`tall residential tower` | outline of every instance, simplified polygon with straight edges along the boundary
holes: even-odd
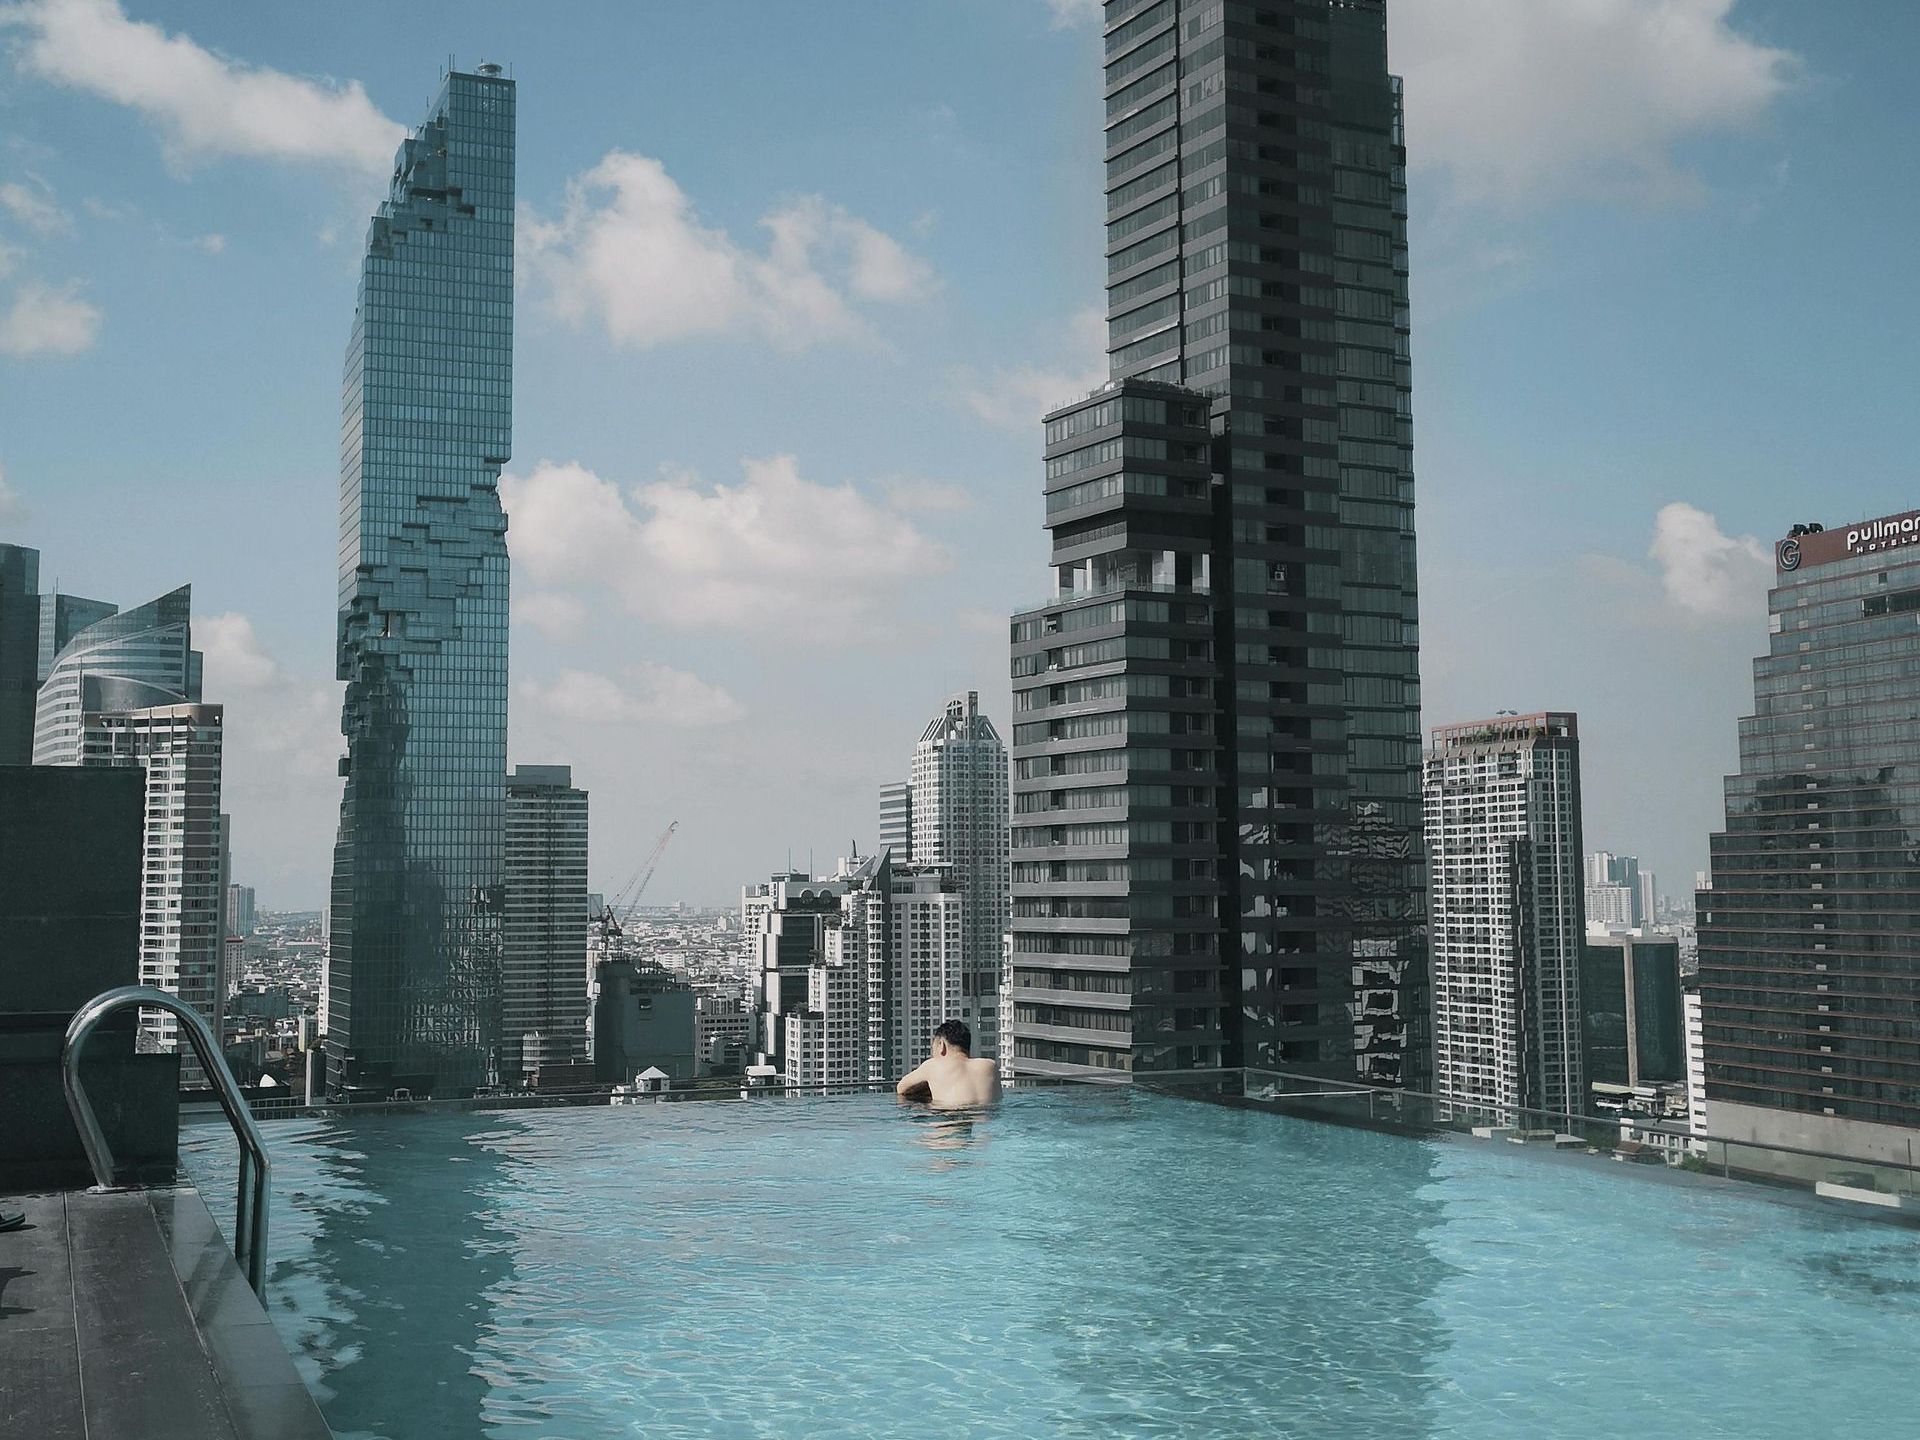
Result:
[[[1569,713],[1513,714],[1435,729],[1425,764],[1425,832],[1431,900],[1433,1089],[1442,1096],[1493,1106],[1584,1114],[1587,1097],[1580,977],[1585,932],[1577,719]]]
[[[389,192],[370,224],[343,385],[338,674],[347,683],[343,721],[348,753],[332,889],[327,1086],[337,1096],[383,1097],[399,1085],[418,1093],[459,1094],[496,1077],[500,1028],[507,707],[508,559],[497,479],[511,452],[515,87],[495,66],[447,74],[424,124],[400,145]]]
[[[1104,9],[1109,385],[1046,417],[1046,490],[1054,599],[1015,618],[1012,974],[1015,1067],[1032,1072],[1181,1069],[1241,1064],[1400,1084],[1424,1079],[1425,904],[1420,835],[1419,702],[1408,342],[1405,170],[1399,84],[1387,71],[1383,0],[1109,0]]]

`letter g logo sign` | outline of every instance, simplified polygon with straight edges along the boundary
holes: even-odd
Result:
[[[1800,541],[1796,538],[1789,538],[1780,542],[1777,547],[1777,562],[1779,570],[1791,572],[1797,569],[1801,562],[1801,552]]]

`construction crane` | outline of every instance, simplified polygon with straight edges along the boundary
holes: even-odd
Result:
[[[611,958],[611,943],[624,934],[625,928],[632,920],[646,891],[661,857],[678,827],[678,820],[672,822],[659,837],[651,851],[626,884],[595,919],[595,946],[600,958]]]

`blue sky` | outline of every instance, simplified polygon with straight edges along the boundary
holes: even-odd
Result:
[[[332,677],[339,377],[362,235],[394,137],[419,119],[447,59],[509,63],[520,85],[516,446],[508,487],[515,568],[513,759],[572,764],[593,795],[595,883],[623,879],[669,819],[683,822],[653,895],[716,902],[783,860],[872,842],[875,786],[904,772],[913,740],[948,692],[972,687],[1006,721],[1005,613],[1045,591],[1037,412],[1099,379],[1098,35],[1085,0],[650,4],[318,6],[35,0],[0,7],[0,535],[40,547],[48,581],[130,605],[190,579],[213,699],[227,704],[237,870],[272,906],[320,903],[335,823],[338,696]],[[1428,723],[1548,706],[1581,712],[1589,845],[1638,852],[1677,889],[1703,861],[1765,625],[1766,547],[1794,520],[1842,521],[1912,507],[1906,404],[1916,364],[1910,75],[1920,17],[1894,0],[1393,0],[1394,60],[1407,75],[1413,203],[1415,414]]]

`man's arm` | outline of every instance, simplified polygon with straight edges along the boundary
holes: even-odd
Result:
[[[922,1098],[915,1092],[924,1091],[930,1093],[930,1084],[926,1073],[931,1062],[929,1060],[901,1078],[896,1085],[896,1097],[902,1099]]]

